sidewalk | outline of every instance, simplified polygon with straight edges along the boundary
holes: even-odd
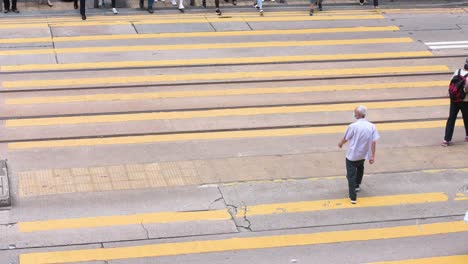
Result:
[[[28,171],[17,173],[19,197],[26,197],[70,193],[81,193],[102,191],[121,190],[211,184],[230,184],[248,181],[278,181],[296,179],[331,177],[344,177],[345,172],[343,151],[286,155],[221,158],[217,159],[178,161],[140,164],[126,164],[115,166],[107,166],[84,168],[70,168]],[[377,165],[370,166],[366,163],[366,173],[386,173],[425,170],[433,170],[466,167],[466,162],[458,157],[466,152],[466,146],[460,145],[446,149],[445,155],[440,155],[440,146],[434,146],[386,149],[379,151]]]

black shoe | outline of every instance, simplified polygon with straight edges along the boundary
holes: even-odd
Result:
[[[182,13],[186,12],[183,10],[185,9],[179,9],[181,8],[177,9]]]
[[[217,8],[216,11],[215,11],[218,16],[220,16],[222,14],[219,8]]]
[[[313,16],[314,12],[313,8],[312,10],[311,8],[309,15],[312,16]]]
[[[322,4],[320,2],[318,6],[319,7],[319,11],[323,11],[322,6]]]
[[[143,1],[140,1],[139,4],[139,8],[142,9],[144,8],[144,4]]]
[[[76,2],[74,2],[74,9],[78,9],[78,3]]]
[[[5,9],[4,12],[4,13],[8,13],[10,10],[9,9]]]
[[[151,7],[147,9],[150,14],[153,14],[154,12],[153,8]]]
[[[85,14],[80,15],[82,16],[82,20],[86,20],[87,18]]]
[[[10,10],[14,13],[19,13],[19,10],[15,9]]]
[[[233,0],[232,4],[236,6],[237,4],[237,0]]]

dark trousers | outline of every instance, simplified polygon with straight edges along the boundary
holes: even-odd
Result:
[[[3,0],[4,4],[4,9],[6,10],[10,10],[10,0]],[[17,0],[13,0],[11,1],[12,3],[11,8],[12,10],[16,10],[17,8]]]
[[[112,0],[111,2],[112,4],[112,8],[115,8],[116,6],[116,0]]]
[[[361,184],[364,172],[364,164],[365,160],[349,161],[351,160],[346,159],[346,167],[347,175],[346,175],[348,182],[349,194],[349,198],[354,201],[356,200],[357,196],[355,188]]]
[[[218,10],[219,8],[219,0],[215,0],[215,6]],[[203,0],[202,3],[203,6],[206,7],[206,0]]]
[[[465,136],[468,136],[468,102],[452,102],[451,100],[450,105],[450,110],[448,119],[446,125],[445,135],[444,140],[448,142],[452,141],[452,137],[454,132],[455,123],[459,112],[461,109],[465,130]]]
[[[85,15],[86,1],[84,0],[80,0],[80,13],[81,15]],[[77,4],[78,0],[74,0],[74,4]]]
[[[152,8],[151,9],[153,8],[154,0],[148,0],[148,8]],[[140,0],[140,5],[142,6],[144,5],[144,1],[142,0]],[[112,1],[115,2],[115,0]]]
[[[378,6],[378,0],[373,0],[373,4],[374,6]],[[360,3],[364,3],[366,1],[364,0],[360,0]]]

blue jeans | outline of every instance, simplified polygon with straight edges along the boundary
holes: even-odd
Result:
[[[154,3],[154,0],[148,0],[148,8],[152,8]],[[140,0],[140,5],[143,5],[143,0]]]
[[[359,186],[361,184],[363,176],[364,170],[364,164],[365,160],[349,161],[351,160],[346,159],[346,167],[347,175],[346,175],[348,182],[349,193],[349,197],[351,200],[356,201],[357,196],[355,188]]]

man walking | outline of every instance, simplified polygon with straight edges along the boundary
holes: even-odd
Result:
[[[468,142],[468,95],[465,94],[468,92],[468,59],[466,59],[464,69],[458,69],[454,74],[451,82],[451,86],[449,90],[449,94],[451,93],[449,116],[446,124],[445,135],[444,139],[441,145],[444,147],[450,146],[453,143],[451,142],[454,131],[455,123],[459,112],[461,111],[465,129],[465,142]]]
[[[360,184],[361,184],[364,172],[364,163],[367,158],[372,165],[375,161],[376,143],[380,136],[374,124],[368,122],[365,118],[367,114],[367,107],[360,105],[354,111],[354,116],[357,120],[357,121],[349,125],[342,140],[341,140],[338,145],[340,149],[345,143],[349,142],[349,146],[346,157],[346,167],[349,192],[349,197],[352,204],[356,203],[357,196],[356,192],[360,191]]]

